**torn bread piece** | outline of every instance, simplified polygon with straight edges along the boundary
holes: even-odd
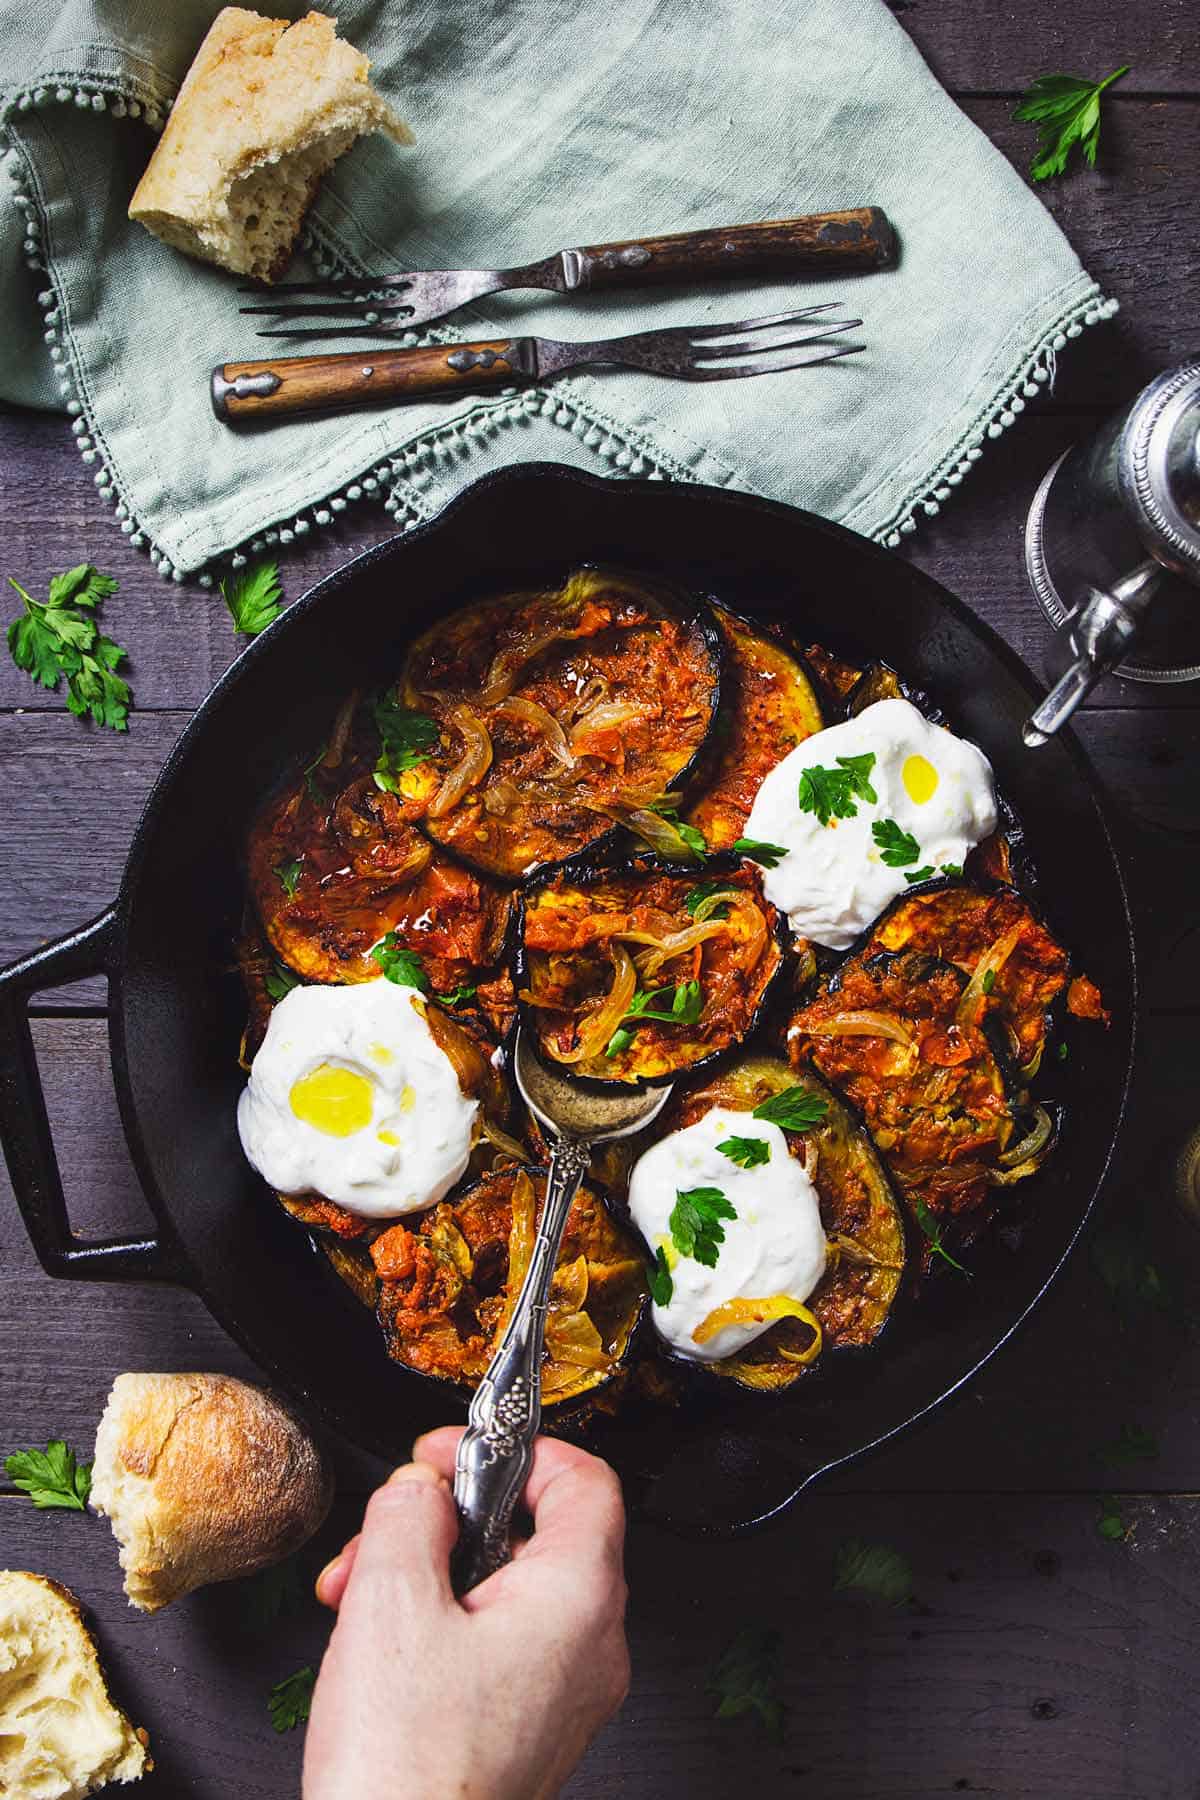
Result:
[[[109,1696],[96,1645],[84,1621],[81,1605],[70,1590],[49,1578],[20,1570],[0,1572],[0,1793],[18,1800],[80,1800],[110,1783],[131,1783],[153,1768],[146,1731],[134,1727]]]
[[[292,1554],[321,1526],[333,1499],[333,1478],[319,1449],[300,1420],[274,1396],[246,1383],[219,1374],[135,1374],[117,1376],[98,1427],[90,1499],[97,1512],[107,1515],[120,1545],[126,1592],[133,1606],[150,1613],[203,1585],[249,1575]]]
[[[175,248],[235,272],[270,282],[282,275],[321,177],[359,136],[379,129],[401,144],[412,143],[412,133],[368,83],[369,59],[336,36],[336,20],[314,11],[294,23],[227,6],[218,14],[187,73],[162,136],[130,202],[129,217]]]

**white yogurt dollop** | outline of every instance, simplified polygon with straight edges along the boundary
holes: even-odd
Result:
[[[663,1338],[685,1357],[714,1362],[735,1353],[770,1328],[770,1321],[728,1324],[701,1345],[692,1334],[718,1307],[733,1299],[766,1300],[782,1294],[802,1303],[809,1297],[825,1270],[826,1244],[815,1185],[798,1160],[789,1154],[786,1137],[778,1125],[717,1106],[693,1124],[663,1138],[641,1155],[630,1177],[629,1204],[632,1217],[654,1253],[661,1246],[670,1265],[673,1289],[668,1305],[652,1307],[653,1322]],[[677,1252],[671,1241],[669,1219],[680,1192],[699,1187],[719,1188],[738,1215],[721,1221],[725,1234],[713,1269]],[[733,1137],[760,1139],[769,1149],[768,1161],[743,1169],[717,1148]]]
[[[745,827],[745,837],[780,846],[787,852],[774,869],[763,869],[766,898],[787,915],[796,934],[833,949],[846,949],[908,885],[906,874],[960,869],[969,851],[996,829],[997,813],[991,765],[980,749],[930,722],[907,700],[892,697],[875,703],[854,718],[814,734],[788,754],[763,780]],[[822,822],[817,813],[799,808],[799,785],[804,772],[815,767],[838,770],[838,759],[868,755],[875,757],[866,779],[876,796],[874,802],[855,794],[855,814]],[[901,866],[889,866],[872,832],[873,824],[891,821],[916,842],[916,856]]]
[[[462,1093],[454,1066],[431,1034],[422,997],[414,990],[382,979],[349,986],[296,986],[275,1006],[238,1107],[238,1129],[247,1160],[280,1193],[314,1192],[363,1217],[390,1218],[436,1204],[462,1175],[468,1162],[478,1102]]]

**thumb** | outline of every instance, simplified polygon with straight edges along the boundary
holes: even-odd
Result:
[[[342,1610],[353,1612],[368,1603],[373,1612],[436,1610],[454,1605],[449,1569],[450,1555],[458,1534],[457,1516],[448,1482],[425,1462],[415,1462],[400,1467],[370,1499],[346,1587]]]

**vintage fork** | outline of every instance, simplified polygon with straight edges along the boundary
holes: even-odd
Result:
[[[415,397],[541,382],[572,369],[596,365],[633,367],[667,377],[704,381],[760,375],[831,362],[862,350],[865,345],[834,342],[840,334],[863,323],[857,318],[827,318],[840,303],[830,303],[730,323],[666,328],[591,342],[568,342],[530,336],[479,342],[223,364],[211,372],[211,400],[216,417],[227,424],[395,402]]]
[[[244,314],[275,315],[283,328],[258,332],[263,337],[389,334],[407,332],[442,317],[477,299],[501,291],[538,288],[569,296],[593,290],[753,276],[777,278],[801,271],[828,275],[888,267],[896,257],[895,234],[883,210],[869,207],[562,250],[523,266],[497,270],[428,271],[284,284],[267,294],[260,288],[242,289],[259,303],[241,307]],[[298,327],[289,321],[303,318],[348,321]],[[313,304],[313,296],[330,303]]]

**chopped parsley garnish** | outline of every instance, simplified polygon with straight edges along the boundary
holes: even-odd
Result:
[[[961,864],[949,863],[944,863],[941,867],[941,873],[945,876],[952,878],[960,878],[963,874],[963,867]]]
[[[739,1632],[716,1662],[707,1685],[709,1692],[719,1698],[714,1717],[727,1720],[751,1711],[756,1714],[771,1737],[777,1741],[782,1737],[786,1708],[775,1692],[780,1637],[777,1631],[760,1627],[748,1627]]]
[[[726,1236],[721,1220],[734,1220],[738,1215],[720,1188],[713,1187],[700,1187],[687,1190],[677,1190],[677,1198],[668,1220],[672,1241],[680,1254],[690,1257],[707,1267],[715,1267],[720,1245]]]
[[[799,1085],[794,1085],[769,1098],[754,1109],[752,1116],[775,1124],[786,1131],[801,1132],[822,1122],[828,1111],[828,1102],[824,1097]]]
[[[668,803],[661,801],[649,807],[648,810],[657,814],[678,836],[686,850],[696,856],[704,856],[708,850],[707,840],[702,832],[697,828],[680,820],[677,810]]]
[[[619,1027],[613,1034],[606,1047],[605,1054],[607,1058],[614,1058],[628,1049],[634,1040],[635,1031],[624,1027]]]
[[[903,868],[918,862],[921,849],[915,837],[903,829],[895,819],[874,820],[871,830],[874,842],[880,851],[880,859],[885,865],[895,868]],[[909,876],[908,880],[916,880],[917,876]]]
[[[300,984],[300,978],[277,959],[264,975],[264,986],[269,997],[275,1001],[281,1000],[294,988]]]
[[[669,1305],[673,1294],[673,1280],[663,1245],[657,1248],[654,1262],[646,1268],[651,1297],[654,1304],[664,1308]]]
[[[397,793],[399,789],[399,775],[427,759],[440,742],[439,728],[431,717],[400,704],[388,693],[376,699],[373,706],[374,719],[381,743],[381,750],[374,772],[375,785],[382,790]]]
[[[325,798],[315,778],[315,771],[323,762],[328,746],[323,744],[312,760],[303,770],[303,780],[310,799],[315,805],[321,805]]]
[[[732,846],[732,850],[739,855],[757,862],[762,866],[769,869],[775,868],[787,853],[786,847],[779,846],[768,842],[739,837]]]
[[[220,582],[220,590],[233,621],[235,632],[251,637],[257,635],[279,616],[282,592],[277,563],[263,561],[233,572]]]
[[[1062,1062],[1068,1061],[1069,1055],[1069,1046],[1065,1041],[1059,1043],[1056,1050],[1057,1059]]]
[[[816,765],[804,771],[799,781],[798,802],[801,811],[814,813],[822,825],[829,825],[833,817],[848,818],[855,816],[859,798],[874,804],[878,796],[868,780],[876,760],[872,751],[855,756],[836,758],[837,767],[831,768]]]
[[[468,1004],[475,999],[477,992],[477,986],[468,984],[460,984],[447,993],[434,995],[437,1001],[445,1007],[452,1008]]]
[[[933,865],[926,865],[914,871],[905,873],[905,880],[910,886],[932,879],[938,871]]]
[[[73,1451],[61,1440],[51,1440],[43,1451],[35,1449],[14,1452],[4,1459],[4,1469],[14,1486],[29,1496],[36,1508],[45,1510],[55,1508],[84,1511],[91,1487],[92,1463],[78,1463]]]
[[[655,1021],[671,1024],[692,1024],[699,1020],[703,1007],[703,1001],[699,980],[690,981],[656,990],[635,992],[625,1017],[632,1025],[619,1027],[610,1039],[605,1054],[609,1057],[614,1057],[629,1047],[640,1022]],[[669,1000],[670,1010],[665,1010]]]
[[[705,901],[711,900],[718,894],[728,894],[733,898],[733,890],[728,889],[728,884],[717,880],[709,880],[699,884],[685,896],[685,906],[690,915],[694,916]],[[723,920],[728,916],[729,908],[728,900],[722,899],[719,904],[713,906],[708,910],[707,917],[711,919]]]
[[[1064,172],[1072,148],[1077,142],[1088,165],[1095,166],[1100,126],[1100,97],[1105,90],[1128,71],[1129,65],[1123,65],[1099,82],[1066,74],[1048,74],[1037,77],[1025,92],[1012,115],[1015,120],[1036,123],[1039,133],[1039,147],[1031,162],[1030,171],[1033,180],[1042,181]]]
[[[47,690],[54,691],[65,678],[67,709],[76,717],[90,716],[97,725],[125,732],[131,694],[127,683],[114,672],[127,656],[125,650],[101,633],[94,615],[101,602],[117,591],[117,579],[99,573],[93,565],[85,564],[50,579],[46,602],[35,601],[13,577],[8,580],[24,602],[25,612],[7,625],[7,644],[14,664]]]
[[[1103,1495],[1100,1499],[1100,1512],[1097,1522],[1097,1528],[1100,1535],[1109,1541],[1116,1542],[1124,1541],[1132,1535],[1132,1526],[1121,1515],[1117,1498],[1111,1495]]]
[[[420,958],[415,952],[398,944],[395,930],[388,932],[379,944],[373,947],[370,953],[373,959],[378,963],[386,978],[397,985],[411,987],[425,993],[429,991],[430,983]]]
[[[929,1245],[933,1255],[941,1259],[961,1274],[969,1278],[970,1272],[947,1251],[942,1242],[942,1227],[931,1210],[922,1198],[914,1193],[912,1197],[914,1211],[919,1225]]]
[[[887,1545],[865,1543],[859,1540],[848,1540],[839,1547],[834,1559],[833,1572],[835,1590],[858,1590],[892,1607],[903,1605],[913,1597],[913,1579],[911,1565],[903,1555]]]
[[[767,1163],[770,1159],[770,1146],[763,1138],[733,1136],[717,1145],[716,1149],[740,1167],[749,1169]]]
[[[996,972],[994,968],[988,968],[984,973],[981,982],[981,990],[984,995],[989,995],[995,986]]]
[[[307,1665],[277,1684],[269,1691],[268,1706],[271,1723],[276,1732],[281,1733],[292,1729],[309,1718],[312,1698],[316,1679],[313,1669]]]
[[[295,896],[300,878],[302,867],[302,859],[294,859],[274,866],[273,871],[280,883],[286,897],[290,899]]]

